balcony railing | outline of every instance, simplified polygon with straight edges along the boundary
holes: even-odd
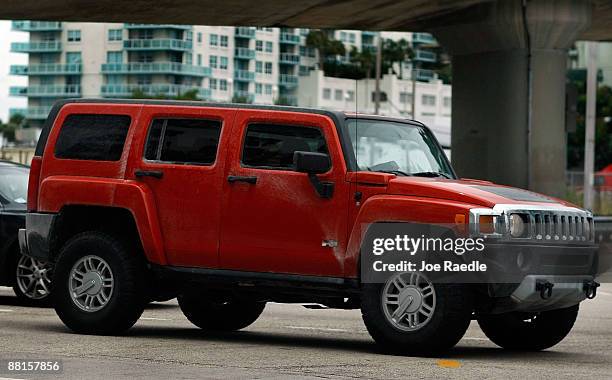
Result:
[[[287,33],[281,33],[280,36],[280,43],[295,44],[299,44],[300,42],[300,36],[298,35]]]
[[[124,41],[124,48],[127,50],[171,50],[184,51],[192,49],[192,41],[181,40],[177,39],[131,39]]]
[[[437,43],[435,39],[431,34],[427,33],[414,33],[412,36],[412,40],[414,44],[435,44]]]
[[[246,27],[236,27],[235,32],[235,37],[247,38],[251,39],[255,37],[255,30],[254,28]]]
[[[171,62],[141,63],[135,62],[133,63],[110,63],[102,64],[101,71],[105,74],[169,74],[205,77],[210,76],[211,72],[210,68],[179,63]]]
[[[298,76],[289,74],[280,74],[279,79],[279,85],[286,86],[297,86],[298,82]]]
[[[241,47],[239,47],[235,49],[235,58],[244,59],[254,59],[255,57],[255,50],[247,48]]]
[[[435,74],[433,70],[423,69],[418,69],[416,72],[416,79],[419,81],[428,81],[434,78]]]
[[[235,70],[234,73],[234,79],[238,81],[252,81],[256,78],[254,73],[247,70]]]
[[[42,21],[12,21],[12,30],[28,32],[33,31],[62,31],[62,22]]]
[[[436,54],[432,52],[426,50],[416,49],[415,52],[414,60],[418,61],[427,62],[435,62],[436,60]]]
[[[209,99],[211,94],[209,89],[200,88],[196,86],[183,85],[163,84],[137,85],[111,84],[101,86],[101,94],[105,97],[131,97],[135,93],[140,92],[148,96],[155,96],[176,97],[180,95],[195,90],[199,90],[197,95],[199,99]]]
[[[57,41],[37,41],[33,42],[15,42],[11,43],[11,51],[17,53],[28,53],[51,52],[61,52],[61,42]]]
[[[33,107],[28,107],[25,111],[25,117],[28,119],[46,119],[50,112],[52,107],[50,106],[31,106]]]
[[[67,75],[80,74],[82,71],[82,64],[38,64],[34,65],[10,65],[10,75],[27,75],[31,76],[38,75]]]
[[[299,64],[300,60],[300,56],[296,54],[288,53],[281,53],[280,55],[279,62],[283,64],[293,64],[291,65]]]
[[[123,24],[126,29],[177,29],[188,30],[193,29],[191,25],[168,24],[150,24],[130,23]]]
[[[28,86],[30,87],[18,86],[10,87],[9,92],[11,96],[43,97],[77,97],[81,95],[81,85],[40,85],[38,86]]]
[[[234,97],[241,98],[245,100],[246,100],[246,102],[250,103],[254,102],[255,96],[254,94],[247,91],[243,91],[237,90],[238,91],[234,91]]]

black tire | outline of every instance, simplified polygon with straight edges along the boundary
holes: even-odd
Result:
[[[579,304],[571,307],[531,314],[516,312],[494,315],[480,315],[477,319],[482,330],[489,339],[498,346],[509,350],[532,351],[540,351],[551,347],[562,341],[570,333],[578,314]]]
[[[209,331],[236,331],[247,327],[256,321],[263,311],[266,304],[265,302],[257,302],[234,297],[216,297],[198,294],[187,294],[178,296],[178,303],[183,313],[189,321],[199,328]]]
[[[123,333],[134,325],[138,320],[143,312],[146,300],[144,268],[143,260],[139,257],[139,252],[131,245],[120,239],[102,232],[93,231],[79,234],[68,241],[62,248],[55,267],[52,293],[54,306],[57,314],[67,327],[78,333],[100,335],[114,335]],[[114,280],[114,287],[106,305],[101,309],[94,312],[82,310],[71,297],[69,287],[70,276],[73,266],[81,259],[89,255],[94,255],[104,260],[111,269]]]
[[[382,295],[385,284],[364,284],[363,288],[361,309],[364,322],[369,333],[383,351],[395,354],[421,356],[434,356],[442,353],[454,347],[464,335],[470,323],[473,309],[471,289],[466,285],[435,284],[436,304],[432,317],[424,326],[414,331],[404,331],[399,329],[390,322],[383,311]]]
[[[50,292],[51,288],[50,280],[52,275],[52,269],[51,267],[40,262],[23,256],[20,252],[16,252],[11,259],[10,264],[9,273],[12,277],[11,283],[13,290],[21,305],[36,307],[46,307],[50,306],[51,302]],[[28,294],[24,292],[19,284],[18,271],[18,266],[24,258],[29,264],[32,264],[32,260],[36,265],[46,267],[48,272],[44,276],[46,291],[41,285],[37,285],[35,289],[31,289]],[[40,276],[37,281],[43,280]]]

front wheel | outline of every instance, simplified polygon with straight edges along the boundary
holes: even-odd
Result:
[[[465,333],[471,320],[472,306],[470,289],[464,285],[448,284],[432,284],[424,274],[416,272],[397,273],[389,278],[385,284],[364,284],[363,288],[361,309],[364,322],[369,333],[383,350],[394,353],[429,356],[441,353],[455,346]]]
[[[536,351],[547,349],[561,342],[570,332],[578,315],[579,305],[566,308],[536,313],[515,312],[495,315],[484,315],[478,316],[478,322],[485,335],[494,343],[503,348],[511,350]]]
[[[15,258],[13,270],[14,276],[14,282],[13,289],[17,297],[22,301],[28,305],[37,306],[43,306],[47,305],[50,297],[51,282],[53,267],[49,264],[27,256],[18,253]]]
[[[143,312],[145,303],[145,278],[141,261],[130,245],[115,237],[101,232],[86,232],[76,236],[67,242],[62,249],[55,267],[52,293],[57,314],[67,327],[78,333],[102,335],[120,334],[134,325]]]
[[[229,296],[210,296],[198,294],[185,294],[178,297],[179,306],[184,314],[191,323],[204,330],[215,331],[233,331],[243,329],[255,322],[264,310],[266,303],[253,301]]]

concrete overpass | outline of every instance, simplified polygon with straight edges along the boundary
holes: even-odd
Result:
[[[230,0],[222,1],[200,0],[98,0],[94,1],[72,0],[23,0],[2,3],[0,19],[17,19],[71,21],[197,24],[204,25],[243,25],[376,30],[425,31],[433,33],[453,56],[453,100],[452,141],[454,165],[461,176],[485,179],[531,189],[553,195],[563,195],[566,141],[565,122],[565,75],[567,50],[576,39],[612,40],[612,1],[598,0],[312,0]]]

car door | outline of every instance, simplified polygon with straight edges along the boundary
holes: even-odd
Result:
[[[214,268],[218,266],[218,259],[221,195],[223,187],[225,154],[230,130],[236,110],[223,108],[156,106],[144,106],[140,119],[147,126],[146,133],[140,140],[144,141],[138,151],[141,152],[132,174],[134,179],[146,183],[155,197],[155,206],[161,229],[168,264],[176,266]]]
[[[346,169],[335,126],[329,117],[313,114],[260,110],[243,110],[237,112],[226,171],[226,179],[223,185],[223,199],[220,256],[220,266],[225,269],[321,276],[342,276],[344,255],[347,241],[347,211],[349,184],[343,179]],[[330,171],[318,176],[320,181],[334,183],[334,192],[332,198],[323,198],[318,195],[307,174],[296,172],[293,168],[293,155],[294,151],[309,151],[329,154],[331,161]]]

